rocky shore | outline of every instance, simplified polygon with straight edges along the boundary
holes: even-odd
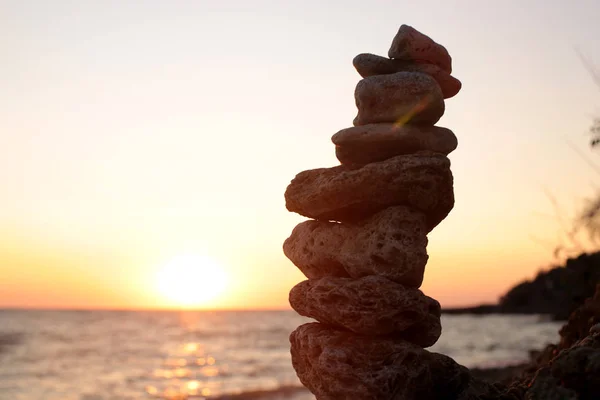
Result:
[[[600,285],[597,285],[595,294],[587,300],[571,314],[567,322],[560,330],[560,341],[538,351],[531,351],[531,361],[526,364],[505,368],[471,370],[472,375],[490,382],[494,382],[497,387],[507,387],[523,399],[558,400],[587,400],[600,399]]]

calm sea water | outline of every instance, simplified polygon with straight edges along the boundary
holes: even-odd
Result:
[[[302,400],[315,399],[300,386],[290,361],[288,335],[296,326],[309,321],[290,311],[201,312],[42,311],[0,310],[0,400],[101,400],[142,399],[287,399]],[[504,365],[526,360],[528,350],[557,340],[560,323],[542,322],[537,316],[443,316],[443,336],[431,350],[449,355],[467,367]]]

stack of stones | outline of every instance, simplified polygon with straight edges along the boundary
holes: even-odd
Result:
[[[352,63],[363,78],[356,87],[355,96],[358,113],[351,128],[341,130],[332,137],[341,166],[303,171],[293,179],[285,193],[287,209],[312,219],[297,225],[283,247],[285,255],[308,277],[290,291],[290,304],[300,314],[320,322],[301,325],[290,335],[292,362],[301,382],[313,392],[319,400],[368,399],[456,399],[469,383],[469,372],[446,356],[423,350],[435,343],[441,334],[440,304],[420,291],[427,259],[427,234],[446,217],[454,205],[453,180],[447,155],[457,147],[457,139],[450,129],[433,126],[445,113],[444,99],[457,95],[462,83],[451,76],[451,58],[444,47],[410,26],[402,25],[393,41],[387,58],[371,54],[359,54]]]

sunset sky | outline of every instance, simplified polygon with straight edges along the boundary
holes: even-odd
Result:
[[[287,308],[287,291],[304,277],[282,253],[282,243],[303,218],[286,210],[283,194],[290,180],[302,170],[338,165],[330,137],[339,130],[351,126],[356,113],[353,91],[360,78],[350,63],[355,55],[365,52],[385,55],[400,24],[410,24],[447,47],[453,59],[453,74],[464,83],[462,92],[446,102],[446,113],[438,124],[455,131],[460,147],[450,155],[455,182],[456,208],[429,237],[429,262],[422,290],[448,307],[493,301],[513,284],[549,265],[561,231],[547,193],[551,193],[570,216],[600,180],[575,149],[600,163],[600,157],[589,149],[587,131],[594,117],[600,115],[600,92],[578,53],[600,67],[600,1],[558,1],[450,1],[282,1],[278,0],[192,1],[52,1],[0,0],[0,135],[3,147],[0,167],[0,307],[89,308],[157,308],[183,306],[180,301],[160,291],[161,271],[179,257],[190,254],[212,260],[205,275],[199,273],[186,279],[199,289],[213,284],[211,268],[222,270],[228,280],[221,294],[197,306],[212,308]]]

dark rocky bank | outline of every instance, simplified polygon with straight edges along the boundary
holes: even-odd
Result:
[[[557,320],[567,320],[573,311],[587,299],[593,295],[596,284],[600,283],[600,252],[588,254],[583,254],[575,258],[568,259],[565,264],[546,271],[541,271],[533,280],[529,280],[519,283],[502,296],[497,304],[487,304],[469,307],[443,309],[441,313],[448,314],[546,314]]]
[[[507,368],[489,369],[470,369],[472,382],[485,381],[486,392],[466,399],[480,399],[571,400],[585,400],[600,399],[600,285],[598,285],[593,297],[588,299],[570,315],[568,322],[560,329],[560,341],[532,354],[531,361],[527,364]],[[498,389],[497,393],[491,388]]]

